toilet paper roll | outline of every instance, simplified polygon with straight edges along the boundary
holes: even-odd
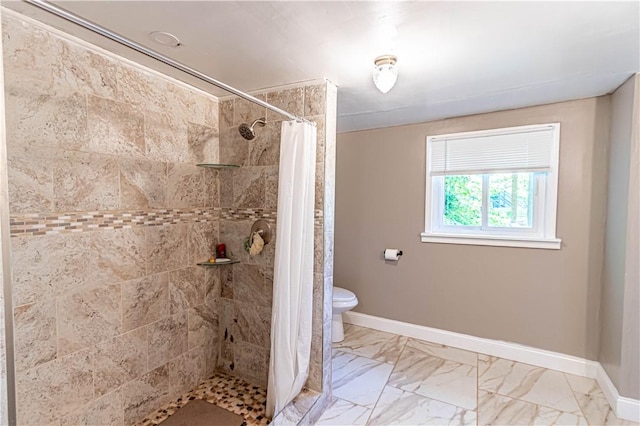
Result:
[[[399,249],[385,249],[384,256],[385,260],[389,260],[396,261],[399,259],[401,253]]]

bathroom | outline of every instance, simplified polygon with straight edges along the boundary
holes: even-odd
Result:
[[[6,137],[6,185],[0,217],[4,259],[12,259],[3,269],[3,303],[15,312],[6,338],[15,343],[0,353],[15,362],[15,371],[2,372],[15,391],[2,389],[10,407],[2,413],[22,424],[127,424],[164,419],[166,407],[177,412],[175,401],[217,373],[222,392],[244,382],[266,390],[271,357],[274,271],[276,252],[282,114],[234,95],[211,96],[192,76],[180,81],[168,69],[152,70],[147,59],[130,60],[95,45],[87,33],[68,33],[3,6],[2,11]],[[332,403],[332,338],[340,346],[338,321],[344,319],[347,330],[356,326],[409,335],[403,325],[384,323],[383,319],[489,339],[502,340],[587,360],[609,360],[597,340],[611,340],[615,351],[628,353],[629,340],[616,341],[617,326],[634,335],[632,311],[634,286],[624,298],[601,282],[607,250],[604,223],[609,172],[610,124],[627,111],[628,92],[638,92],[637,76],[617,94],[445,120],[421,120],[419,124],[337,133],[338,87],[328,80],[304,81],[250,92],[258,99],[315,124],[317,135],[313,229],[313,299],[311,349],[305,391],[282,411],[275,424],[314,424]],[[565,245],[559,251],[425,244],[420,241],[424,217],[424,139],[426,135],[542,123],[561,122],[563,129],[561,156],[582,159],[576,167],[561,169],[558,231]],[[257,221],[272,238],[256,256],[246,252],[245,243]],[[343,316],[332,310],[334,280],[348,292]],[[226,256],[240,263],[207,265],[220,243],[225,243]],[[252,127],[256,137],[248,141],[237,129],[264,117]],[[244,414],[265,423],[266,417],[247,402]],[[384,249],[401,249],[403,254],[385,261]],[[620,376],[615,360],[605,366],[612,376]],[[450,259],[470,261],[471,268],[461,268]],[[614,385],[633,389],[616,377]],[[200,167],[196,164],[223,165],[241,167]],[[513,265],[506,271],[500,268],[507,259]],[[481,286],[468,285],[484,275]],[[634,361],[625,357],[623,371]],[[633,391],[622,396],[638,400]]]

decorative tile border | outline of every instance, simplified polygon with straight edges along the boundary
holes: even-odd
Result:
[[[105,211],[58,213],[35,213],[15,214],[10,216],[10,229],[11,237],[21,237],[67,233],[85,232],[146,226],[156,226],[183,223],[190,223],[207,222],[219,220],[244,221],[253,221],[263,219],[272,222],[276,222],[277,214],[276,209],[250,209],[221,208],[197,209],[160,209],[144,211],[140,210]],[[314,226],[322,226],[323,210],[314,210]]]
[[[159,424],[170,416],[174,414],[191,400],[201,399],[241,416],[245,419],[244,425],[266,425],[270,422],[266,415],[266,390],[235,377],[219,371],[212,377],[202,383],[197,387],[177,400],[171,402],[165,406],[158,409],[136,424],[136,426],[149,426]]]
[[[274,209],[260,209],[246,208],[242,209],[238,208],[223,208],[220,215],[220,219],[225,220],[242,221],[246,220],[253,221],[261,219],[275,222],[277,217],[277,211]]]
[[[218,220],[220,209],[158,209],[145,211],[138,210],[134,211],[104,211],[45,214],[32,213],[11,215],[10,220],[10,231],[12,237],[19,237],[77,232],[86,232],[107,229],[129,228],[144,226],[156,226],[183,223],[207,222]]]

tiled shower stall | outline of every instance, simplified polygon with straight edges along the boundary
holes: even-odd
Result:
[[[218,98],[7,10],[2,11],[11,248],[11,268],[14,311],[17,424],[132,424],[190,389],[220,369],[265,388],[270,354],[271,312],[275,239],[257,256],[248,256],[242,245],[256,219],[264,219],[275,229],[276,222],[280,125],[282,117],[239,98]],[[310,422],[328,402],[330,390],[330,338],[333,238],[336,90],[328,81],[273,90],[256,95],[276,106],[318,123],[312,366],[307,386],[321,395],[309,413],[299,412],[299,421]],[[230,255],[242,263],[208,268],[195,264],[210,257],[219,241],[227,244]],[[256,130],[257,138],[249,142],[239,135],[237,125],[262,117],[267,118],[267,126]],[[197,163],[233,163],[241,167],[221,170],[197,167]]]

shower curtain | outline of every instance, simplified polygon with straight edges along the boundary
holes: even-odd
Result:
[[[282,123],[281,134],[275,261],[273,302],[271,330],[271,349],[267,398],[267,415],[274,417],[300,392],[308,376],[312,331],[314,240],[315,170],[316,154],[316,127],[308,123],[291,121]]]

